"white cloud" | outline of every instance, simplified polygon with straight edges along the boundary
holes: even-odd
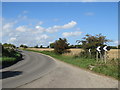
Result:
[[[67,24],[65,24],[62,26],[55,25],[52,27],[44,28],[40,26],[36,26],[35,28],[39,30],[41,30],[41,32],[47,32],[52,33],[56,32],[61,29],[67,29],[72,28],[78,23],[74,21],[72,21]]]
[[[25,44],[31,46],[40,45],[42,44],[46,46],[47,45],[49,45],[49,42],[53,41],[56,37],[55,35],[49,33],[53,33],[58,31],[62,29],[67,29],[72,28],[78,23],[74,21],[73,21],[66,23],[68,24],[58,25],[54,25],[50,27],[47,28],[43,27],[42,26],[43,22],[41,21],[40,21],[33,19],[28,19],[30,18],[25,19],[24,17],[25,16],[21,14],[21,16],[14,19],[10,19],[8,20],[4,18],[3,24],[2,35],[0,34],[2,37],[2,43],[10,43],[14,44],[18,46],[22,44]],[[24,24],[23,26],[23,21],[27,22],[29,24]]]
[[[88,16],[93,16],[95,14],[92,12],[88,12],[84,14]]]
[[[2,34],[0,35],[5,36],[6,36],[13,31],[14,30],[12,30],[14,26],[16,23],[15,21],[11,22],[6,22],[8,23],[1,22],[3,23],[2,30]]]
[[[67,37],[76,36],[80,36],[82,32],[78,31],[74,31],[76,32],[65,32],[61,35],[63,35],[63,37]]]
[[[42,39],[48,39],[50,37],[48,35],[44,34],[39,37]]]
[[[50,27],[45,30],[47,32],[52,33],[56,32],[61,28],[58,26],[52,26],[54,27]]]
[[[36,28],[34,28],[35,25],[39,25],[43,24],[43,22],[39,20],[28,18],[23,13],[23,11],[21,15],[19,15],[19,17],[12,19],[5,19],[5,17],[2,23],[3,23],[3,26],[1,26],[2,28],[2,32],[0,32],[0,36],[2,37],[2,43],[10,43],[14,44],[18,46],[22,44],[27,44],[25,45],[33,46],[37,44],[39,45],[43,43],[43,45],[47,45],[49,44],[48,42],[53,40],[52,35],[51,37],[44,33],[42,33],[46,31],[44,29],[41,33],[42,28],[43,30],[44,28],[40,26],[36,26]],[[27,24],[25,24],[23,25],[24,20]],[[28,13],[26,12],[24,11],[24,13]],[[17,27],[15,26],[20,25]],[[24,19],[26,18],[27,18],[27,19]]]
[[[18,26],[16,29],[17,31],[24,32],[28,29],[27,28],[26,26]]]
[[[54,41],[49,41],[49,44],[56,42]]]
[[[36,30],[32,31],[34,33],[42,33],[46,31],[45,28],[44,28],[41,26],[35,26]]]
[[[26,10],[22,11],[18,16],[18,18],[23,19],[27,19],[27,18],[26,14],[29,12]]]
[[[23,13],[24,14],[28,13],[28,11],[26,10],[24,10]]]
[[[58,18],[54,18],[53,21],[56,22],[60,20]]]
[[[20,15],[22,14],[18,15],[18,20],[20,21],[28,19],[27,15]]]
[[[10,21],[6,23],[4,21],[4,29],[2,34],[5,34],[3,35],[2,36],[2,43],[10,43],[14,44],[18,46],[22,44],[25,44],[31,46],[35,46],[36,44],[40,45],[41,44],[46,45],[50,44],[48,42],[53,40],[52,37],[48,36],[47,34],[41,33],[41,29],[43,29],[42,27],[38,26],[37,25],[35,29],[32,24],[32,26],[29,26],[29,24],[27,25],[23,25],[16,27],[16,24],[12,24],[12,22],[14,22],[14,20],[12,21],[10,23]],[[17,23],[18,25],[19,23],[19,19]]]
[[[42,25],[43,23],[44,22],[40,21],[39,20],[38,25]]]
[[[49,38],[49,36],[45,34],[44,34],[42,35],[41,35],[37,37],[36,36],[36,40],[43,40],[44,39],[45,40]]]
[[[117,40],[115,41],[114,42],[115,45],[120,45],[120,41]]]
[[[6,30],[13,27],[14,24],[12,23],[7,23],[3,25],[3,30]]]
[[[11,37],[9,40],[9,42],[13,42],[17,39],[15,37]]]
[[[67,24],[65,24],[62,26],[55,25],[55,26],[47,28],[46,31],[51,33],[56,32],[60,29],[67,29],[72,28],[78,23],[74,21],[72,21]]]
[[[41,27],[39,26],[35,26],[36,29],[39,29]]]
[[[74,27],[77,23],[74,21],[73,21],[69,22],[69,23],[64,25],[64,26],[61,27],[64,29],[66,29]]]
[[[40,26],[36,26],[35,28],[39,30],[43,30],[44,28]]]
[[[2,42],[2,31],[0,29],[0,42]]]

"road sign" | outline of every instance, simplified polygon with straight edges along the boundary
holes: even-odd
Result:
[[[97,51],[101,52],[99,51],[101,51],[101,47],[99,46],[97,47]]]
[[[87,50],[90,52],[91,52],[91,49]]]
[[[107,46],[104,46],[103,49],[104,51],[108,51],[107,48]]]
[[[97,51],[101,52],[102,51],[109,51],[110,49],[110,47],[108,46],[103,46],[105,47],[99,46],[97,47]]]
[[[109,51],[110,50],[110,46],[104,46],[103,49],[105,51]]]
[[[110,46],[99,46],[96,48],[98,52],[96,54],[96,60],[98,61],[99,56],[100,58],[100,59],[105,61],[106,64],[107,58],[107,51],[111,50],[110,49]]]

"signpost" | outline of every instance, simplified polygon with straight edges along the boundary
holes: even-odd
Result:
[[[103,49],[104,51],[108,51],[107,48],[107,46],[104,46]]]
[[[103,47],[99,46],[95,49],[97,50],[96,57],[97,62],[98,61],[99,55],[100,53],[100,59],[105,61],[106,64],[107,56],[107,51],[111,50],[110,49],[110,47],[106,46]],[[98,54],[98,52],[99,52],[99,53]],[[103,53],[102,54],[102,52],[103,52]],[[104,54],[104,55],[103,56],[103,54]]]
[[[89,51],[89,55],[91,59],[91,49],[87,50]]]
[[[98,45],[97,50],[100,54],[101,48],[100,50],[101,46],[99,46]]]
[[[98,61],[100,50],[101,52],[100,47],[100,46],[97,47],[96,59]],[[98,54],[98,52],[99,52],[99,53]]]

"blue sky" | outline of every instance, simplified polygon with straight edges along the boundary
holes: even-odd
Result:
[[[76,44],[76,40],[80,40],[82,38],[87,34],[95,35],[96,34],[102,33],[102,35],[104,35],[109,39],[113,40],[113,42],[107,44],[110,45],[117,45],[118,39],[118,3],[116,2],[78,2],[29,2],[3,2],[2,5],[2,20],[3,26],[2,35],[2,42],[12,43],[16,45],[25,44],[31,46],[37,45],[35,44],[41,45],[41,44],[45,46],[49,45],[49,43],[53,42],[59,38],[67,38],[68,42],[71,44]]]

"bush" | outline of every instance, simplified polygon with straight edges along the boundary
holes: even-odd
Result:
[[[39,48],[37,44],[36,46],[33,47],[35,48]]]
[[[68,45],[70,45],[66,42],[68,41],[64,38],[62,39],[63,38],[59,38],[59,40],[56,40],[54,44],[54,52],[57,54],[62,54],[67,52],[71,52],[67,49],[69,49]]]
[[[117,49],[117,47],[115,46],[110,46],[111,49]]]
[[[83,46],[81,45],[69,45],[69,48],[81,48]]]
[[[2,57],[0,57],[0,64],[2,64],[2,68],[10,66],[13,64],[14,64],[20,60],[22,59],[22,54],[19,53],[19,52],[12,48],[4,48],[2,45]]]
[[[26,45],[20,45],[20,47],[24,48],[28,48],[28,46]]]
[[[50,43],[50,48],[54,48],[54,43]]]
[[[86,57],[90,56],[89,55],[89,48],[91,52],[91,57],[94,58],[96,57],[96,51],[97,53],[96,49],[99,45],[100,46],[102,47],[106,45],[106,42],[108,42],[112,41],[105,38],[107,37],[100,34],[93,36],[88,34],[82,39],[84,40],[77,40],[78,43],[82,43],[82,47],[84,51],[84,52],[81,53],[81,56]],[[102,50],[101,54],[104,55],[104,53]]]

